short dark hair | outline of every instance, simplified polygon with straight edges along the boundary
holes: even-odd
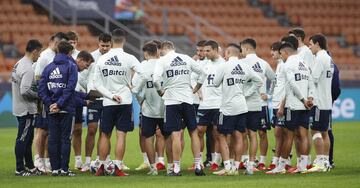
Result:
[[[72,40],[77,41],[78,39],[78,34],[76,32],[72,31],[69,31],[66,33],[68,40]]]
[[[230,43],[226,46],[228,47],[232,47],[237,48],[240,52],[241,50],[241,49],[240,45],[239,45],[235,43]]]
[[[142,52],[146,52],[150,55],[153,56],[157,55],[157,49],[158,51],[157,44],[155,42],[151,41],[149,42],[148,42],[144,45],[142,49],[144,51]]]
[[[240,44],[240,46],[246,44],[247,44],[251,46],[255,49],[256,49],[256,45],[257,47],[256,42],[254,39],[250,38],[247,38],[243,40]]]
[[[218,50],[219,48],[219,46],[217,42],[213,40],[209,40],[205,42],[203,46],[211,46],[212,49],[214,49]]]
[[[58,52],[61,53],[66,54],[68,55],[74,48],[69,42],[65,41],[60,41],[60,43],[58,45]]]
[[[289,48],[296,51],[298,49],[296,48],[289,42],[287,42],[283,41],[283,43],[282,41],[278,51],[283,50],[281,49]]]
[[[114,43],[121,43],[125,42],[126,33],[123,29],[119,28],[117,28],[113,30],[111,34],[112,34],[112,39]]]
[[[168,41],[163,41],[161,45],[161,48],[164,49],[175,49],[175,47],[173,43],[174,42]]]
[[[36,50],[41,50],[43,46],[42,45],[40,41],[35,39],[32,39],[28,41],[26,47],[25,51],[29,53],[30,53]]]
[[[288,43],[292,44],[293,48],[294,46],[296,50],[297,49],[299,45],[299,43],[296,37],[294,36],[284,36],[281,40],[281,41],[290,42]]]
[[[296,37],[300,37],[303,42],[305,38],[305,31],[301,28],[295,28],[291,30],[287,33],[295,35]]]
[[[270,49],[271,47],[271,50],[275,51],[279,51],[281,44],[281,42],[279,41],[275,42],[271,45]]]
[[[318,43],[321,49],[326,50],[327,50],[327,41],[326,37],[322,34],[316,34],[312,36],[311,35],[310,39],[314,44]]]
[[[204,47],[206,42],[208,41],[205,40],[201,40],[197,42],[196,46],[199,47]]]
[[[110,34],[106,33],[101,33],[98,38],[99,41],[106,42],[111,42],[112,38],[112,36]]]
[[[89,52],[82,50],[84,51],[80,51],[77,57],[78,58],[83,60],[87,62],[94,62],[94,58],[92,56]]]
[[[68,36],[64,33],[63,32],[59,32],[54,35],[54,40],[57,39],[61,41],[63,40],[68,41],[69,40]]]
[[[157,49],[161,49],[161,44],[163,43],[159,40],[152,40],[148,42],[152,42],[156,44],[157,45]]]

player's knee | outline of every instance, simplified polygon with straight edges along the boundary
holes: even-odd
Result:
[[[322,134],[320,133],[315,133],[312,138],[314,142],[316,139],[322,139]]]
[[[81,136],[82,132],[82,129],[80,128],[75,128],[73,131],[73,136],[78,136],[76,137]]]

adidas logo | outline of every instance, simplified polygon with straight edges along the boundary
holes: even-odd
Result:
[[[121,66],[122,65],[119,61],[119,60],[117,56],[113,56],[115,57],[112,57],[105,62],[105,66],[106,65]]]
[[[256,62],[256,64],[252,66],[253,70],[256,72],[263,72],[261,67],[259,63],[260,62]]]
[[[62,78],[62,74],[60,72],[58,67],[52,71],[49,77],[49,79],[55,79]]]
[[[299,64],[298,69],[304,71],[308,71],[307,67],[301,62],[299,62]]]
[[[231,74],[235,74],[244,75],[245,74],[243,70],[239,64],[232,70]]]
[[[185,63],[181,58],[177,56],[172,62],[170,65],[171,66],[177,66],[186,65],[186,61]]]

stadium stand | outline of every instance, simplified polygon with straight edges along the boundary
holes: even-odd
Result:
[[[16,55],[20,56],[24,54],[26,42],[31,38],[39,39],[43,44],[46,47],[51,34],[61,31],[64,32],[71,30],[78,32],[80,36],[78,47],[80,49],[84,49],[91,50],[96,49],[97,41],[96,37],[93,37],[86,26],[76,26],[76,28],[70,26],[53,24],[49,21],[47,16],[38,14],[36,12],[31,4],[22,4],[20,0],[0,0],[0,5],[1,9],[0,14],[0,25],[1,41],[2,45],[15,45],[19,54]],[[12,67],[16,62],[17,58],[8,58],[0,51],[0,73],[11,71]]]

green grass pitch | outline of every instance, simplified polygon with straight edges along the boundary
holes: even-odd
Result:
[[[128,134],[127,141],[127,145],[124,162],[131,168],[129,177],[96,177],[90,173],[84,174],[80,174],[77,170],[77,177],[53,177],[49,176],[33,177],[14,177],[15,164],[14,147],[16,132],[16,128],[6,128],[0,129],[0,187],[6,188],[11,187],[21,188],[38,187],[50,187],[54,188],[75,187],[104,187],[108,188],[113,187],[139,187],[143,188],[152,187],[200,187],[204,188],[213,187],[234,187],[255,187],[259,188],[274,187],[280,188],[287,187],[297,188],[340,187],[348,188],[351,187],[360,187],[360,124],[357,122],[349,122],[347,123],[337,123],[334,125],[335,143],[335,160],[336,168],[327,173],[306,174],[288,175],[267,175],[262,172],[258,172],[252,176],[247,176],[243,175],[228,177],[219,177],[212,175],[207,170],[207,176],[203,177],[195,177],[192,172],[186,170],[192,163],[193,159],[191,155],[188,135],[186,133],[186,145],[182,163],[182,177],[165,177],[165,172],[160,172],[159,176],[148,176],[145,171],[137,172],[133,169],[137,167],[142,161],[138,141],[138,128],[133,132]],[[269,136],[270,141],[269,146],[268,161],[270,161],[272,154],[270,149],[274,146],[273,133],[271,130]],[[74,160],[72,155],[70,167],[73,167]],[[86,128],[83,128],[83,138],[85,138]],[[113,135],[113,142],[116,136]]]

